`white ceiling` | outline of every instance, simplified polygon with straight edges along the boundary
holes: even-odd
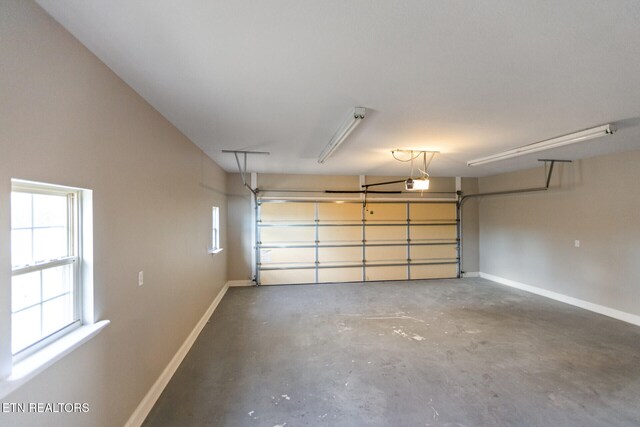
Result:
[[[536,157],[579,158],[640,147],[640,2],[636,0],[565,0],[559,1],[507,0],[321,0],[153,0],[38,0],[39,4],[197,145],[228,171],[236,171],[235,160],[220,149],[270,150],[271,155],[250,157],[248,169],[259,172],[336,174],[407,175],[408,166],[392,159],[390,149],[398,148],[441,150],[429,168],[433,176],[479,176],[534,166]],[[613,136],[543,154],[471,168],[466,166],[467,160],[606,123],[617,123],[619,131]],[[334,155],[322,166],[315,160],[354,106],[366,106],[369,115]]]

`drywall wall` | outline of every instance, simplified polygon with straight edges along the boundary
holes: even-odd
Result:
[[[480,202],[480,271],[485,273],[636,315],[640,314],[640,271],[637,266],[640,255],[640,194],[637,187],[639,178],[640,150],[581,160],[570,164],[558,165],[552,181],[550,190],[546,192],[483,198]],[[480,190],[484,192],[544,185],[544,170],[538,168],[530,170],[493,176],[479,179]],[[580,240],[580,247],[575,247],[575,240]]]
[[[475,274],[479,272],[479,221],[478,202],[476,198],[466,199],[463,205],[461,214],[462,218],[462,261],[461,270],[467,274]],[[461,190],[465,195],[478,194],[478,178],[462,178],[461,183]]]
[[[251,252],[254,248],[250,245],[253,222],[250,198],[250,192],[242,187],[242,182],[239,174],[228,174],[227,183],[227,191],[229,195],[228,232],[233,238],[229,243],[228,271],[230,280],[246,280],[251,277]],[[295,175],[291,174],[257,174],[256,180],[261,196],[281,198],[300,197],[325,199],[329,198],[358,199],[361,195],[347,193],[327,194],[324,190],[356,191],[360,190],[360,176]],[[478,221],[477,202],[470,201],[465,208],[465,220],[464,231],[465,235],[464,262],[465,271],[478,272]],[[401,195],[389,194],[368,194],[368,200],[373,201],[378,198],[391,199],[401,197],[411,197],[418,200],[426,198],[452,198],[456,189],[455,178],[443,177],[434,177],[431,181],[431,189],[423,194],[419,192],[406,193]],[[477,178],[462,178],[462,191],[472,193],[477,191]],[[404,177],[365,176],[364,183],[376,183],[403,179]],[[371,190],[393,191],[403,190],[405,186],[401,183],[376,187]]]
[[[225,173],[32,1],[7,0],[0,3],[0,227],[0,310],[7,310],[10,279],[9,209],[11,177],[92,189],[94,204],[94,269],[96,318],[113,322],[103,332],[4,399],[3,402],[87,402],[90,409],[87,414],[20,414],[0,413],[0,425],[35,426],[120,426],[124,424],[226,282],[226,251],[210,256],[211,205],[218,205],[226,213]],[[137,287],[137,272],[144,270],[145,285]],[[0,333],[6,337],[7,325],[2,321]],[[227,242],[223,227],[222,244]]]
[[[239,173],[228,173],[227,178],[228,212],[227,231],[230,237],[227,241],[227,259],[229,276],[230,280],[252,280],[252,252],[255,250],[252,242],[254,223],[252,212],[252,204],[251,202],[252,194],[243,184],[241,177]]]

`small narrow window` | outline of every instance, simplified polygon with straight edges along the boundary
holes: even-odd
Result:
[[[211,253],[216,253],[221,251],[222,249],[220,246],[220,224],[219,207],[214,206],[212,209],[212,226],[211,243],[211,247],[209,251]]]
[[[38,348],[40,343],[45,343],[81,324],[80,265],[81,264],[79,214],[81,191],[52,185],[30,183],[14,180],[12,184],[11,203],[11,243],[12,277],[11,289],[12,351],[14,356]]]

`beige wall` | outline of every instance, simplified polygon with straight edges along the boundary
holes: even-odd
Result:
[[[480,203],[480,268],[482,272],[555,292],[640,316],[640,271],[637,264],[640,259],[640,192],[638,188],[640,151],[624,153],[581,160],[568,165],[560,165],[548,192],[483,198]],[[544,170],[539,168],[479,179],[480,188],[482,192],[544,185]],[[575,248],[574,240],[580,240],[581,247]]]
[[[228,173],[227,178],[228,210],[227,233],[230,237],[227,241],[227,257],[229,277],[230,280],[252,280],[252,251],[254,251],[252,240],[252,228],[254,228],[254,222],[252,214],[252,206],[251,202],[252,194],[248,189],[244,187],[239,173]]]
[[[96,318],[113,322],[102,333],[5,398],[4,402],[88,402],[91,412],[83,415],[56,415],[0,414],[1,425],[119,426],[123,425],[226,282],[226,252],[213,256],[206,253],[210,238],[211,205],[218,205],[226,212],[225,173],[77,41],[33,3],[19,0],[5,0],[0,5],[0,310],[7,310],[10,281],[9,206],[11,177],[93,189],[94,198],[94,261]],[[145,286],[137,287],[137,271],[145,270]],[[6,334],[8,325],[1,323],[0,334]]]
[[[478,203],[477,199],[472,198],[465,201],[463,205],[461,214],[462,218],[462,263],[461,270],[467,274],[479,273],[479,218]],[[478,194],[478,178],[462,178],[461,183],[461,189],[464,195]]]

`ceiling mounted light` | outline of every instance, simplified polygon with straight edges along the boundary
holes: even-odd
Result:
[[[541,151],[559,147],[591,139],[608,135],[612,135],[616,130],[614,126],[610,124],[604,125],[592,128],[550,139],[534,143],[510,150],[483,157],[468,161],[466,166],[474,166],[525,155]]]
[[[404,181],[406,190],[417,190],[421,191],[428,190],[430,182],[427,170],[433,158],[438,151],[410,150],[402,150],[398,149],[392,151],[392,155],[396,160],[406,162],[411,162],[411,173],[409,178]],[[414,165],[413,167],[414,160],[418,159],[422,155],[423,169],[417,168],[421,174],[418,178],[414,178]],[[405,159],[400,158],[396,155],[398,153],[407,153],[409,158]],[[427,155],[430,158],[427,160]]]
[[[362,107],[354,107],[352,112],[343,124],[336,132],[329,143],[321,153],[318,159],[318,163],[323,164],[335,151],[344,141],[349,135],[360,123],[365,118],[366,108]]]
[[[405,188],[408,190],[428,190],[429,188],[430,182],[428,178],[420,178],[412,179],[414,178],[410,178],[405,181]]]

